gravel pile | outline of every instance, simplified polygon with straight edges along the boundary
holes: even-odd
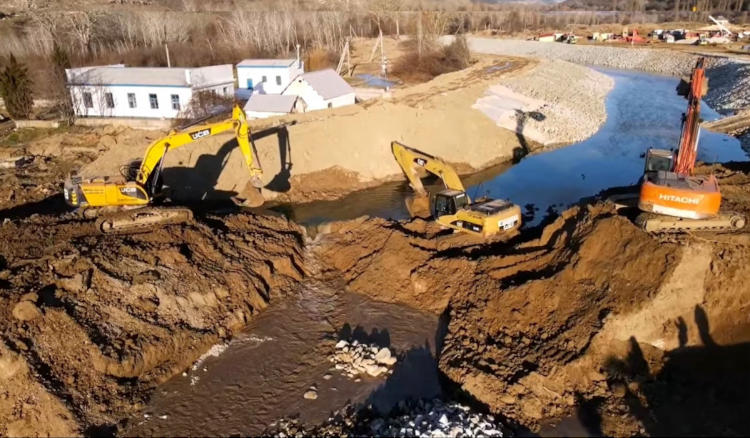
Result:
[[[715,60],[707,71],[709,79],[709,91],[704,100],[714,109],[723,114],[729,114],[750,107],[750,64],[741,63],[725,59],[721,60]]]
[[[402,401],[390,416],[382,416],[367,408],[360,410],[350,407],[336,413],[320,425],[307,425],[296,419],[284,419],[273,423],[264,434],[283,438],[288,437],[317,436],[396,436],[419,437],[500,437],[508,435],[506,427],[492,416],[472,411],[469,407],[453,402],[444,402],[438,399],[432,400]]]
[[[329,361],[333,362],[335,369],[339,370],[345,375],[350,378],[355,378],[359,375],[364,374],[374,377],[392,373],[391,367],[398,361],[388,348],[381,348],[374,344],[359,343],[357,340],[351,342],[344,340],[340,340],[335,347],[334,353],[329,357]]]
[[[525,96],[545,102],[544,106],[536,110],[544,116],[538,120],[533,117],[526,117],[524,123],[524,136],[529,131],[529,138],[534,138],[533,132],[538,132],[541,138],[546,139],[542,144],[568,144],[584,140],[597,132],[606,119],[606,96],[614,86],[614,81],[611,77],[586,67],[557,60],[549,60],[541,63],[532,71],[525,75],[518,75],[502,83],[510,89]],[[550,84],[565,84],[565,86],[550,86]]]
[[[585,65],[599,66],[609,68],[635,70],[678,77],[689,75],[696,62],[697,55],[664,49],[632,48],[614,47],[610,45],[573,45],[558,43],[542,43],[533,41],[491,39],[471,37],[469,41],[470,49],[479,53],[536,57],[562,60]],[[709,92],[705,99],[711,107],[723,114],[728,114],[743,108],[750,107],[750,64],[737,60],[719,56],[708,56],[707,61],[707,71],[710,81]]]

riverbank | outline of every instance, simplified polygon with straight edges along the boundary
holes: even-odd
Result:
[[[469,37],[469,46],[472,51],[479,53],[509,56],[523,56],[546,59],[557,59],[584,65],[619,69],[634,70],[676,77],[680,77],[689,75],[698,57],[703,55],[665,49],[652,49],[644,47],[614,47],[610,45],[574,45],[558,43],[491,38]],[[707,59],[707,74],[709,78],[709,91],[705,99],[715,110],[724,115],[750,107],[750,65],[746,61],[723,55],[705,55]]]

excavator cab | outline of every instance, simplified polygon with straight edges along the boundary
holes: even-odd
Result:
[[[454,215],[458,211],[468,206],[469,199],[465,191],[447,189],[436,194],[433,203],[432,215],[436,218],[447,215]]]
[[[647,151],[646,156],[644,174],[647,177],[662,171],[672,172],[674,168],[674,163],[675,157],[673,151],[661,149],[654,149],[652,148]]]

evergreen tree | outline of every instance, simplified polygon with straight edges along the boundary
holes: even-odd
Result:
[[[17,61],[15,57],[11,53],[8,63],[0,74],[0,95],[3,99],[8,112],[14,119],[22,119],[30,117],[33,107],[32,83],[29,77],[27,68],[22,64]]]

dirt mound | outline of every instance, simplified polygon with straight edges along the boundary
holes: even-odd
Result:
[[[271,300],[289,292],[305,274],[301,255],[302,231],[282,218],[235,214],[225,217],[207,217],[183,226],[171,226],[145,234],[125,236],[101,236],[90,222],[42,217],[4,224],[0,229],[4,244],[0,252],[0,308],[2,312],[0,332],[11,353],[1,352],[0,361],[14,369],[29,382],[29,390],[47,394],[37,399],[38,409],[14,409],[3,404],[16,402],[13,396],[0,403],[0,411],[10,412],[0,420],[0,434],[25,433],[14,426],[34,419],[35,412],[71,412],[57,415],[64,424],[50,433],[66,435],[66,430],[101,431],[142,407],[151,390],[195,361],[208,347],[238,330]]]
[[[443,312],[448,322],[440,354],[440,368],[446,376],[482,404],[522,428],[541,429],[555,436],[574,426],[576,432],[613,435],[710,433],[719,430],[740,435],[750,432],[750,425],[743,416],[748,407],[745,389],[749,381],[745,370],[750,363],[750,322],[745,315],[750,303],[750,289],[744,286],[750,272],[750,234],[706,232],[675,236],[652,236],[640,230],[606,203],[570,208],[532,240],[519,238],[482,247],[437,251],[434,225],[423,221],[397,222],[364,219],[331,225],[316,241],[314,250],[327,269],[327,275],[343,276],[350,290],[384,301],[403,303],[435,312]],[[716,172],[722,188],[725,209],[750,214],[750,169],[746,162],[697,167],[697,173]]]
[[[576,403],[574,395],[577,384],[590,384],[604,378],[594,370],[565,382],[545,377],[585,354],[593,337],[602,327],[606,319],[644,305],[656,292],[673,267],[678,251],[674,245],[660,244],[621,217],[597,218],[580,214],[554,224],[567,235],[558,254],[550,254],[528,263],[521,269],[488,271],[495,281],[495,287],[476,290],[469,296],[457,296],[451,303],[450,322],[441,359],[441,368],[449,377],[491,408],[527,426],[532,426],[542,419],[562,415],[558,410]],[[562,403],[561,407],[550,403],[550,399]],[[538,263],[539,259],[550,258],[548,263]]]
[[[443,312],[453,294],[470,288],[461,281],[473,276],[475,263],[467,259],[440,256],[437,247],[437,238],[442,230],[434,223],[418,219],[408,222],[397,222],[380,219],[361,218],[357,220],[328,224],[313,246],[313,251],[323,266],[324,276],[343,278],[349,290],[383,301],[403,304],[437,313]]]

